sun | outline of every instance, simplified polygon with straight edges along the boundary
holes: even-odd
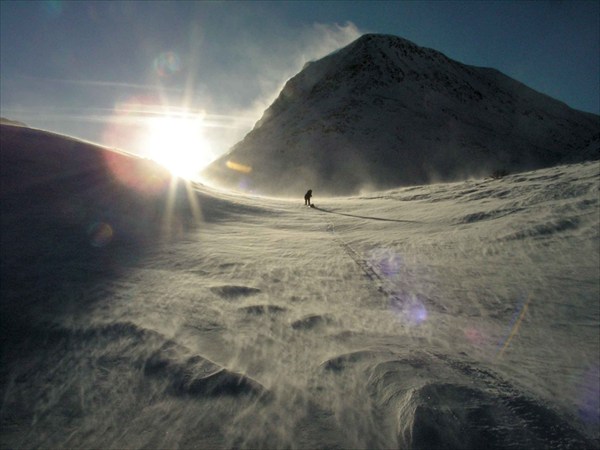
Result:
[[[165,167],[175,175],[190,180],[197,178],[199,172],[213,160],[208,143],[203,134],[203,126],[202,119],[194,117],[163,116],[147,119],[148,132],[145,138],[144,151],[147,156]]]

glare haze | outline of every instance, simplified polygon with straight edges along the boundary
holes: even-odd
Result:
[[[345,45],[367,32],[397,35],[435,49],[463,63],[496,68],[531,87],[583,111],[599,113],[599,3],[594,1],[551,2],[198,2],[68,2],[58,0],[37,2],[1,2],[1,77],[0,92],[2,116],[37,127],[136,152],[146,152],[149,133],[168,134],[179,130],[156,124],[156,118],[186,118],[199,128],[195,148],[202,147],[204,164],[222,154],[252,129],[266,107],[274,100],[285,81],[299,71],[307,61],[317,59]]]

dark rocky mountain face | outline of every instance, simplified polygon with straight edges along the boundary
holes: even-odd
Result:
[[[570,109],[567,105],[535,91],[493,69],[473,67],[452,60],[434,50],[423,48],[399,37],[380,35],[364,35],[356,41],[318,61],[309,63],[286,84],[279,96],[245,138],[205,170],[204,176],[225,186],[270,195],[300,195],[310,187],[320,194],[343,195],[356,193],[363,189],[383,189],[406,185],[466,179],[471,176],[486,176],[499,169],[514,172],[600,158],[600,116]]]

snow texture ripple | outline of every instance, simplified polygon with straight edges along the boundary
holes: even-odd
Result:
[[[599,203],[600,169],[598,162],[566,165],[504,177],[397,189],[353,197],[321,198],[315,190],[316,209],[303,206],[301,191],[296,199],[273,199],[218,191],[199,185],[154,187],[162,173],[154,167],[153,183],[123,181],[115,167],[131,163],[130,158],[100,150],[35,131],[2,128],[2,258],[1,275],[0,444],[2,448],[326,448],[478,449],[483,448],[574,449],[599,448]]]

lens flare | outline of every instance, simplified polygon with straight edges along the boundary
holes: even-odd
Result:
[[[511,329],[502,347],[498,353],[497,357],[501,357],[509,346],[513,338],[518,334],[522,321],[525,316],[527,312],[528,308],[531,298],[531,294],[529,294],[526,301],[522,302],[515,312],[513,319],[511,323]]]
[[[248,193],[254,193],[251,181],[246,177],[244,177],[240,180],[239,180],[237,188],[240,191]]]
[[[144,194],[154,195],[167,191],[171,178],[169,172],[151,161],[136,158],[115,152],[106,152],[104,156],[105,163],[115,178],[122,184]]]
[[[43,11],[52,19],[56,19],[61,16],[64,8],[63,1],[59,0],[44,0],[41,4]]]
[[[233,162],[235,161],[228,160],[226,163],[226,167],[232,170],[245,174],[252,172],[252,167],[250,166],[239,163]]]
[[[103,131],[101,140],[103,144],[114,148],[130,150],[135,150],[135,143],[139,142],[147,134],[145,120],[146,114],[155,109],[159,101],[158,97],[151,95],[140,95],[138,96],[131,96],[115,103],[112,115],[109,120],[106,127]]]
[[[581,392],[579,403],[579,415],[584,422],[591,425],[598,426],[600,423],[600,371],[599,367],[595,367],[586,371],[581,378],[580,386]]]
[[[376,268],[380,274],[388,278],[393,278],[399,275],[400,271],[404,265],[404,261],[403,258],[392,250],[387,248],[376,248],[371,251],[369,258],[370,265]]]
[[[163,78],[173,75],[177,73],[181,70],[181,61],[179,57],[175,52],[171,51],[167,51],[162,53],[154,60],[153,65],[155,73],[160,77]]]
[[[98,248],[107,246],[112,241],[114,234],[112,227],[108,224],[103,222],[96,222],[91,225],[88,229],[88,235],[90,239],[90,244],[93,246]]]
[[[390,309],[399,319],[411,325],[419,325],[426,321],[428,317],[428,313],[424,303],[418,295],[406,294],[395,294],[390,299]]]
[[[468,341],[471,344],[475,346],[479,346],[483,344],[484,342],[484,336],[480,330],[471,326],[463,331],[465,337]]]

